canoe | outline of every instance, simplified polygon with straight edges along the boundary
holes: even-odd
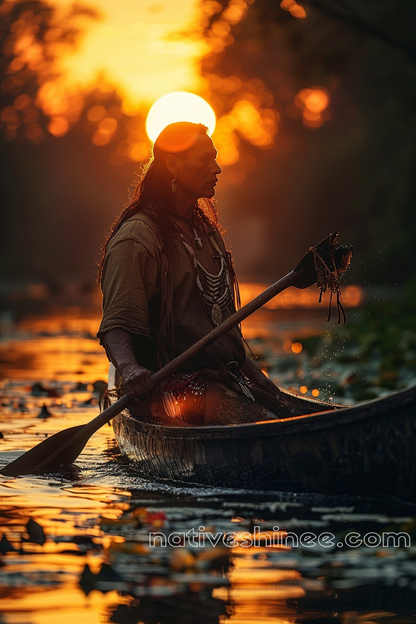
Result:
[[[353,406],[336,406],[282,390],[293,407],[293,416],[277,420],[225,426],[170,426],[145,422],[126,410],[113,419],[113,427],[120,449],[134,460],[136,470],[145,478],[177,484],[197,484],[205,486],[343,495],[392,495],[406,501],[416,502],[416,386],[388,396]],[[309,415],[297,415],[309,410]]]

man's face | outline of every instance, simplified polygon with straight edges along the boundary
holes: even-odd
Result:
[[[222,171],[216,161],[217,151],[213,144],[211,138],[206,135],[198,135],[195,144],[190,148],[186,157],[182,161],[177,177],[178,190],[196,201],[198,198],[209,198],[214,195],[217,178]]]

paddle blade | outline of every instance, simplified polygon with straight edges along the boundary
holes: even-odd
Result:
[[[81,452],[92,435],[100,428],[129,405],[132,399],[125,395],[102,412],[87,424],[75,426],[64,430],[49,437],[33,448],[23,454],[17,459],[6,466],[0,473],[6,476],[15,476],[27,474],[36,474],[56,471],[60,466],[72,464]],[[161,371],[155,374],[160,376]]]
[[[79,433],[85,425],[78,425],[59,432],[47,438],[12,462],[1,470],[1,474],[8,476],[14,476],[44,472],[53,471],[59,468],[63,464],[67,465],[71,463],[76,459],[83,449],[90,436],[91,435],[83,436],[79,439],[75,437],[74,444],[66,445],[76,436],[79,438]]]

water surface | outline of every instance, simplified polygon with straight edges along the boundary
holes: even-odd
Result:
[[[416,588],[415,507],[392,499],[362,499],[201,488],[177,488],[143,480],[117,449],[110,426],[106,426],[95,434],[69,473],[17,478],[0,477],[1,506],[0,511],[0,608],[2,624],[102,623],[145,624],[186,623],[278,624],[302,622],[335,624],[404,623],[416,621]],[[57,309],[26,317],[5,331],[0,345],[1,407],[0,468],[48,435],[67,427],[86,422],[97,414],[100,382],[106,378],[107,362],[95,338],[98,310],[78,307]],[[324,331],[324,317],[317,315],[313,323],[299,312],[269,311],[251,320],[244,329],[248,337],[267,337],[278,354],[292,336]],[[353,532],[361,538],[392,532],[406,533],[411,541],[393,547],[362,545],[354,548],[345,544],[346,536]],[[180,544],[149,546],[149,533],[179,536]],[[334,544],[327,546],[302,540],[305,534],[334,534]],[[263,534],[257,545],[244,546],[244,539],[259,533]],[[284,545],[288,532],[293,541]]]

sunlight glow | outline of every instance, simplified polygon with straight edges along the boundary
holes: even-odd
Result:
[[[218,72],[217,63],[227,47],[233,45],[237,25],[246,17],[254,0],[227,0],[226,6],[216,0],[179,0],[175,3],[155,3],[151,0],[123,0],[117,4],[109,0],[91,0],[91,10],[85,12],[70,0],[51,0],[53,13],[42,39],[38,37],[38,19],[32,11],[24,11],[10,27],[13,39],[7,75],[0,85],[6,96],[5,106],[0,111],[0,120],[7,141],[23,136],[33,144],[42,143],[48,134],[62,138],[76,126],[88,134],[94,146],[108,148],[110,162],[117,167],[129,162],[144,162],[150,155],[149,137],[153,142],[163,128],[174,121],[189,120],[207,125],[219,152],[218,161],[225,170],[223,179],[225,186],[240,186],[257,166],[256,155],[247,153],[246,144],[262,150],[272,150],[276,144],[281,116],[274,91],[259,77],[250,78],[236,70],[229,75]],[[284,110],[288,116],[299,120],[310,129],[317,129],[331,117],[329,91],[317,86],[300,90]],[[38,88],[35,94],[20,83],[20,73],[25,66],[37,73]],[[297,18],[306,18],[306,12],[296,0],[280,0],[280,6]],[[62,24],[67,24],[70,32],[80,34],[62,37]],[[207,101],[214,103],[218,116],[217,120]],[[146,127],[144,123],[149,106],[156,101],[148,116]],[[1,7],[12,5],[13,0],[9,0]]]
[[[211,135],[215,128],[216,120],[215,113],[209,104],[201,97],[189,92],[177,91],[168,94],[158,99],[153,105],[148,114],[146,122],[146,130],[149,137],[154,143],[162,130],[169,124],[181,121],[189,121],[195,123],[202,123],[208,127],[208,133]]]
[[[148,104],[167,92],[182,89],[200,89],[202,81],[199,75],[196,61],[206,52],[207,46],[201,37],[187,37],[180,34],[195,30],[195,21],[198,16],[197,0],[178,0],[174,3],[156,2],[145,0],[124,0],[117,2],[110,0],[92,0],[87,4],[99,10],[102,19],[90,26],[81,46],[72,54],[62,58],[61,67],[69,71],[70,83],[88,87],[97,77],[104,77],[115,85],[132,112],[137,112],[144,103]],[[54,5],[63,7],[69,5],[71,0],[53,0]]]

